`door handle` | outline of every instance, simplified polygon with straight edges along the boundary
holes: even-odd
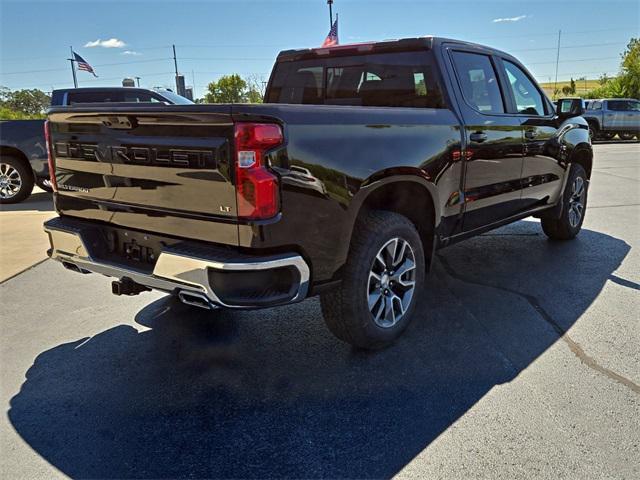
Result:
[[[479,131],[480,132],[475,132],[470,134],[470,140],[474,142],[481,143],[487,140],[488,137],[486,133]]]
[[[528,139],[532,140],[536,138],[537,136],[537,132],[534,130],[526,130],[525,133],[525,137]]]

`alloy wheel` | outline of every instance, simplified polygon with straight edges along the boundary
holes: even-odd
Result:
[[[10,199],[18,194],[22,186],[22,179],[18,170],[8,163],[0,163],[0,198],[6,200]]]
[[[395,325],[401,320],[411,303],[415,289],[416,269],[415,258],[413,250],[409,243],[403,239],[396,237],[385,243],[375,256],[369,273],[367,294],[369,310],[376,324],[383,328],[389,328]]]
[[[579,225],[583,215],[586,195],[586,187],[584,179],[581,177],[576,177],[573,182],[572,186],[571,195],[569,201],[569,210],[568,214],[571,227],[575,228]]]

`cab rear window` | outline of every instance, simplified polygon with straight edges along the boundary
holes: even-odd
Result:
[[[444,108],[442,93],[431,53],[426,51],[354,56],[284,62],[276,65],[266,101],[270,103],[403,107]]]

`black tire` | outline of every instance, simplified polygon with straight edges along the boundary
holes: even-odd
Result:
[[[0,159],[0,204],[9,204],[18,203],[29,197],[34,187],[34,178],[30,166],[20,159],[12,156],[3,156]],[[18,182],[17,190],[12,191],[12,187],[16,187],[16,182]]]
[[[46,192],[51,193],[53,192],[53,189],[48,179],[36,179],[36,184],[38,187]]]
[[[541,224],[544,232],[550,239],[563,241],[573,239],[579,233],[585,216],[587,203],[588,187],[589,182],[584,168],[578,164],[572,164],[562,200],[562,212],[560,218],[551,215],[541,217]],[[582,193],[578,194],[576,190],[578,184],[582,184]],[[580,214],[578,219],[575,215],[578,209]]]
[[[400,336],[411,321],[418,295],[424,285],[425,263],[423,246],[419,235],[414,225],[405,217],[396,213],[376,210],[365,213],[358,221],[354,229],[349,255],[344,271],[341,285],[338,289],[321,294],[320,300],[326,325],[336,337],[356,347],[366,349],[378,349],[387,346]],[[386,245],[388,249],[381,253],[383,257],[387,254],[399,259],[396,272],[389,271],[397,275],[405,264],[403,254],[411,255],[415,265],[406,278],[401,278],[406,274],[399,274],[394,285],[394,279],[383,273],[372,295],[370,288],[372,280],[370,273],[383,264],[376,257]],[[379,311],[378,307],[383,309],[384,318],[376,320],[370,310],[368,300],[377,294],[380,303],[375,303],[372,308]],[[400,284],[415,282],[410,296],[404,297],[408,290]],[[387,311],[396,323],[383,326],[379,324],[387,319]],[[388,295],[383,292],[383,281],[388,287]],[[394,245],[403,250],[395,256]],[[404,298],[408,298],[408,303],[404,305]],[[401,311],[398,318],[396,322],[396,313]],[[386,305],[391,305],[390,310],[386,310]],[[406,246],[412,247],[407,251]]]
[[[588,122],[589,130],[589,134],[591,141],[594,141],[598,139],[599,135],[599,130],[598,125],[594,122]]]
[[[619,136],[621,140],[630,140],[634,138],[634,134],[630,132],[622,132],[617,135]]]

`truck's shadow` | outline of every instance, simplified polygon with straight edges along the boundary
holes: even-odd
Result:
[[[545,240],[535,222],[523,222],[441,252],[441,260],[425,294],[419,317],[396,346],[375,354],[356,352],[331,337],[323,327],[317,299],[279,310],[214,314],[213,318],[164,298],[139,311],[135,321],[152,329],[140,332],[122,324],[89,338],[55,347],[37,356],[20,391],[12,400],[9,418],[17,432],[42,457],[69,476],[78,478],[279,477],[389,477],[396,473],[496,385],[510,381],[559,338],[556,330],[516,290],[538,301],[561,329],[568,329],[589,307],[630,249],[625,242],[597,232],[584,230],[577,241],[558,245]],[[477,282],[495,285],[487,287],[454,279],[449,273]],[[614,277],[624,288],[639,288],[636,284]]]

